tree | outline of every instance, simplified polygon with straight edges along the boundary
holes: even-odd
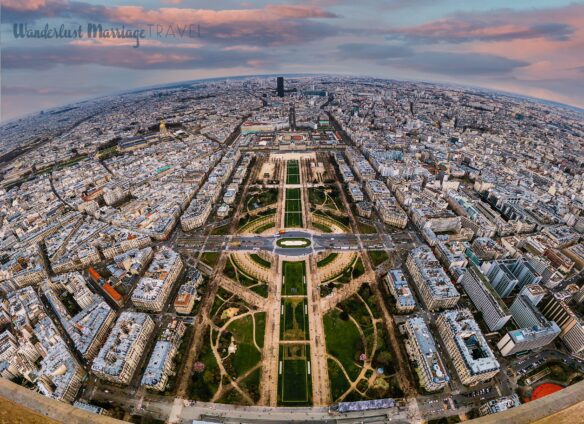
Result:
[[[379,365],[383,366],[387,366],[391,363],[392,357],[391,353],[387,351],[381,351],[377,354],[376,359],[376,363]]]
[[[208,370],[206,370],[203,374],[203,380],[205,383],[206,384],[210,384],[214,382],[215,381],[215,377],[213,373]]]

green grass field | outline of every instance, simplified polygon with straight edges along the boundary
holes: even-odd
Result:
[[[302,205],[301,194],[300,189],[286,189],[285,214],[285,227],[302,227]]]
[[[248,212],[253,210],[271,205],[277,202],[278,198],[278,188],[271,188],[269,189],[265,189],[249,194],[246,204]]]
[[[279,405],[286,406],[301,406],[310,405],[311,401],[311,383],[309,357],[310,359],[309,348],[307,345],[281,345],[279,355],[279,374],[278,395]]]
[[[253,329],[253,320],[251,316],[245,316],[245,317],[232,322],[228,327],[228,331],[230,331],[233,336],[234,341],[237,346],[236,352],[230,357],[233,368],[238,376],[242,375],[257,364],[261,359],[261,352],[254,346]]]
[[[360,334],[353,321],[349,320],[342,320],[340,310],[335,309],[326,314],[323,318],[324,327],[327,351],[331,355],[335,356],[342,364],[350,378],[354,380],[359,374],[361,367],[355,360],[355,356],[365,352]]]
[[[269,268],[268,269],[271,267],[271,263],[262,258],[257,254],[253,253],[255,254],[250,254],[251,259],[259,265],[265,268]]]
[[[220,255],[220,253],[216,252],[205,252],[201,254],[201,258],[200,260],[211,267],[214,267],[217,263],[219,259]]]
[[[309,335],[307,308],[307,304],[306,299],[292,298],[286,298],[282,300],[282,313],[280,329],[280,340],[307,340]]]
[[[265,312],[258,312],[254,314],[255,324],[255,337],[256,343],[258,347],[263,348],[264,344],[265,330]]]
[[[286,183],[289,184],[298,184],[300,183],[300,179],[299,162],[296,160],[291,160],[287,162],[287,176]]]
[[[332,233],[332,229],[328,226],[317,222],[312,222],[312,225],[316,228],[324,233]]]
[[[357,225],[358,225],[358,229],[361,234],[373,234],[377,233],[377,232],[376,228],[370,225],[360,222],[358,222]]]
[[[330,254],[321,260],[317,262],[317,267],[323,267],[327,265],[333,261],[338,255],[338,253],[332,253]]]
[[[291,262],[284,261],[283,264],[283,295],[306,295],[305,276],[305,261]]]
[[[389,258],[388,254],[384,251],[382,250],[378,250],[380,251],[369,251],[369,254],[374,266],[375,266],[379,265],[385,261]]]
[[[349,389],[350,385],[338,364],[333,360],[329,358],[327,361],[331,389],[331,395],[333,402],[334,402]]]

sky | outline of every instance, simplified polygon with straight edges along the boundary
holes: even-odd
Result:
[[[140,1],[2,0],[0,33],[1,53],[1,122],[49,108],[140,87],[201,78],[258,74],[327,73],[458,84],[499,90],[558,102],[584,108],[584,2],[553,0],[303,0],[242,1],[228,0],[146,0]],[[130,32],[127,38],[88,37],[87,24],[101,24],[103,29],[124,29]],[[52,38],[17,37],[25,24],[31,35],[45,28],[62,30],[70,37]]]

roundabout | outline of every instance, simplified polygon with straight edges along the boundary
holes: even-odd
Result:
[[[311,240],[304,238],[283,238],[276,241],[276,245],[279,247],[284,248],[306,248],[310,246],[311,244]]]

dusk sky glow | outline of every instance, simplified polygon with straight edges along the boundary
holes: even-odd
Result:
[[[191,0],[133,1],[2,0],[2,122],[47,108],[139,87],[209,77],[262,74],[311,73],[359,74],[387,78],[453,83],[505,91],[563,103],[584,108],[584,3],[559,0],[502,1],[404,0],[328,0],[240,1],[226,0],[204,1]],[[99,23],[108,28],[122,27],[147,30],[137,49],[135,39],[80,38],[58,39],[15,39],[12,25],[26,22],[30,28],[61,27],[71,29],[81,26],[85,33],[88,23]],[[157,25],[162,34],[156,35]]]

